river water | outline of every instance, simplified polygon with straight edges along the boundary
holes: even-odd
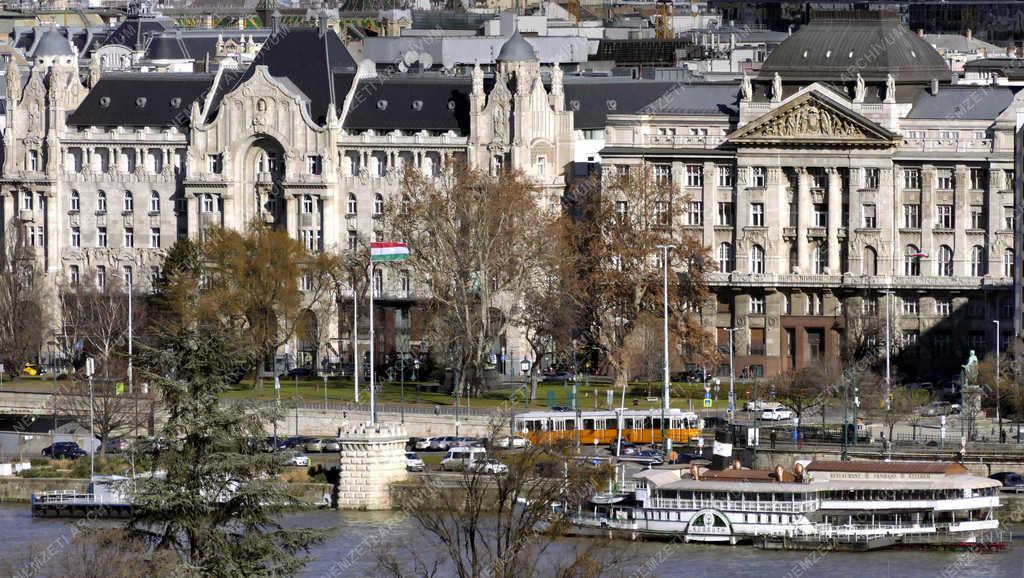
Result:
[[[617,542],[612,546],[636,560],[636,576],[685,577],[697,576],[779,578],[824,577],[831,578],[870,578],[881,577],[904,578],[1024,578],[1024,527],[1015,527],[1015,540],[1005,552],[992,554],[936,551],[900,550],[864,553],[768,552],[745,546],[706,546],[651,542]],[[360,513],[323,510],[293,514],[286,517],[285,525],[337,529],[328,540],[312,551],[314,559],[301,575],[308,577],[360,577],[373,575],[378,547],[381,543],[405,544],[416,531],[411,520],[399,513]],[[11,505],[0,505],[0,560],[21,560],[27,550],[43,551],[48,547],[59,547],[75,532],[74,519],[32,519],[28,504]],[[567,540],[551,549],[555,556],[561,548],[579,546],[582,541]],[[113,524],[117,522],[88,522],[92,524]]]

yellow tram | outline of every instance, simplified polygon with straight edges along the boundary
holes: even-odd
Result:
[[[623,411],[583,411],[578,415],[573,411],[535,411],[516,415],[514,421],[515,431],[535,444],[564,439],[587,444],[604,444],[613,442],[621,426],[623,439],[635,443],[660,443],[662,438],[662,413],[661,409],[633,410],[628,409]],[[664,416],[668,422],[667,435],[675,443],[683,443],[700,434],[701,421],[697,414],[672,408]],[[620,413],[622,421],[619,425]]]

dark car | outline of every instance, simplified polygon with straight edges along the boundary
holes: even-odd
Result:
[[[303,450],[306,443],[310,442],[315,438],[308,436],[293,436],[283,440],[282,445],[284,449],[296,449]]]
[[[285,375],[286,378],[300,378],[300,379],[316,377],[316,372],[313,368],[307,367],[296,367],[288,371]]]
[[[636,453],[638,449],[634,444],[625,439],[621,439],[621,455],[630,455]],[[613,455],[616,453],[618,445],[618,440],[614,438],[608,445],[609,450]]]
[[[575,376],[570,372],[558,372],[555,373],[544,375],[541,381],[543,383],[550,383],[555,382],[559,383],[563,382],[572,381]]]
[[[636,451],[635,453],[628,455],[629,459],[648,463],[656,465],[659,465],[663,463],[665,459],[664,455],[660,451],[647,449]]]
[[[87,456],[88,452],[83,449],[75,442],[57,442],[41,450],[41,456],[57,459],[78,459],[76,458]]]
[[[1002,491],[1017,492],[1024,491],[1024,477],[1014,472],[1000,472],[989,476],[990,479],[996,480],[1002,483]]]
[[[567,407],[568,406],[554,405],[556,406],[551,406],[550,411],[559,412],[567,412],[572,411],[571,408]]]

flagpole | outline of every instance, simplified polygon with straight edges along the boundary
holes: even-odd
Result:
[[[359,404],[359,381],[360,365],[358,353],[358,294],[355,282],[353,282],[353,306],[352,329],[352,343],[353,353],[354,375],[354,402]]]
[[[369,355],[370,375],[369,380],[370,402],[370,412],[371,424],[376,424],[375,387],[375,365],[374,352],[375,346],[374,342],[375,338],[374,327],[374,309],[373,300],[375,288],[375,282],[372,257],[371,256],[370,267],[369,314]]]

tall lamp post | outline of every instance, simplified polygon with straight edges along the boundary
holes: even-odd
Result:
[[[89,441],[90,465],[90,483],[95,475],[95,446],[94,442],[95,438],[94,431],[94,397],[93,378],[95,367],[93,358],[89,357],[86,361],[86,374],[88,379],[90,411]]]
[[[668,296],[668,255],[670,250],[674,249],[675,245],[664,244],[655,246],[663,253],[661,257],[663,269],[663,388],[661,422],[661,441],[663,449],[665,448],[667,434],[666,421],[666,415],[669,409],[670,378],[669,359],[669,340],[668,321],[669,317]]]
[[[401,423],[405,424],[405,396],[404,387],[405,383],[404,376],[405,354],[400,352],[399,357],[400,384],[401,408]]]
[[[734,334],[739,328],[732,327],[725,330],[729,332],[729,369],[730,373],[729,390],[729,398],[728,411],[730,424],[734,423],[734,382],[735,378],[734,363]]]
[[[996,414],[996,418],[999,430],[999,439],[1001,443],[1003,439],[1003,429],[1000,410],[1001,408],[1000,360],[1001,348],[1001,341],[1000,320],[992,320],[995,325],[996,365],[995,388]]]
[[[521,366],[520,367],[525,378],[524,381],[524,411],[528,411],[529,407],[530,395],[529,386],[530,388],[530,378],[531,362],[525,357],[520,362]]]

